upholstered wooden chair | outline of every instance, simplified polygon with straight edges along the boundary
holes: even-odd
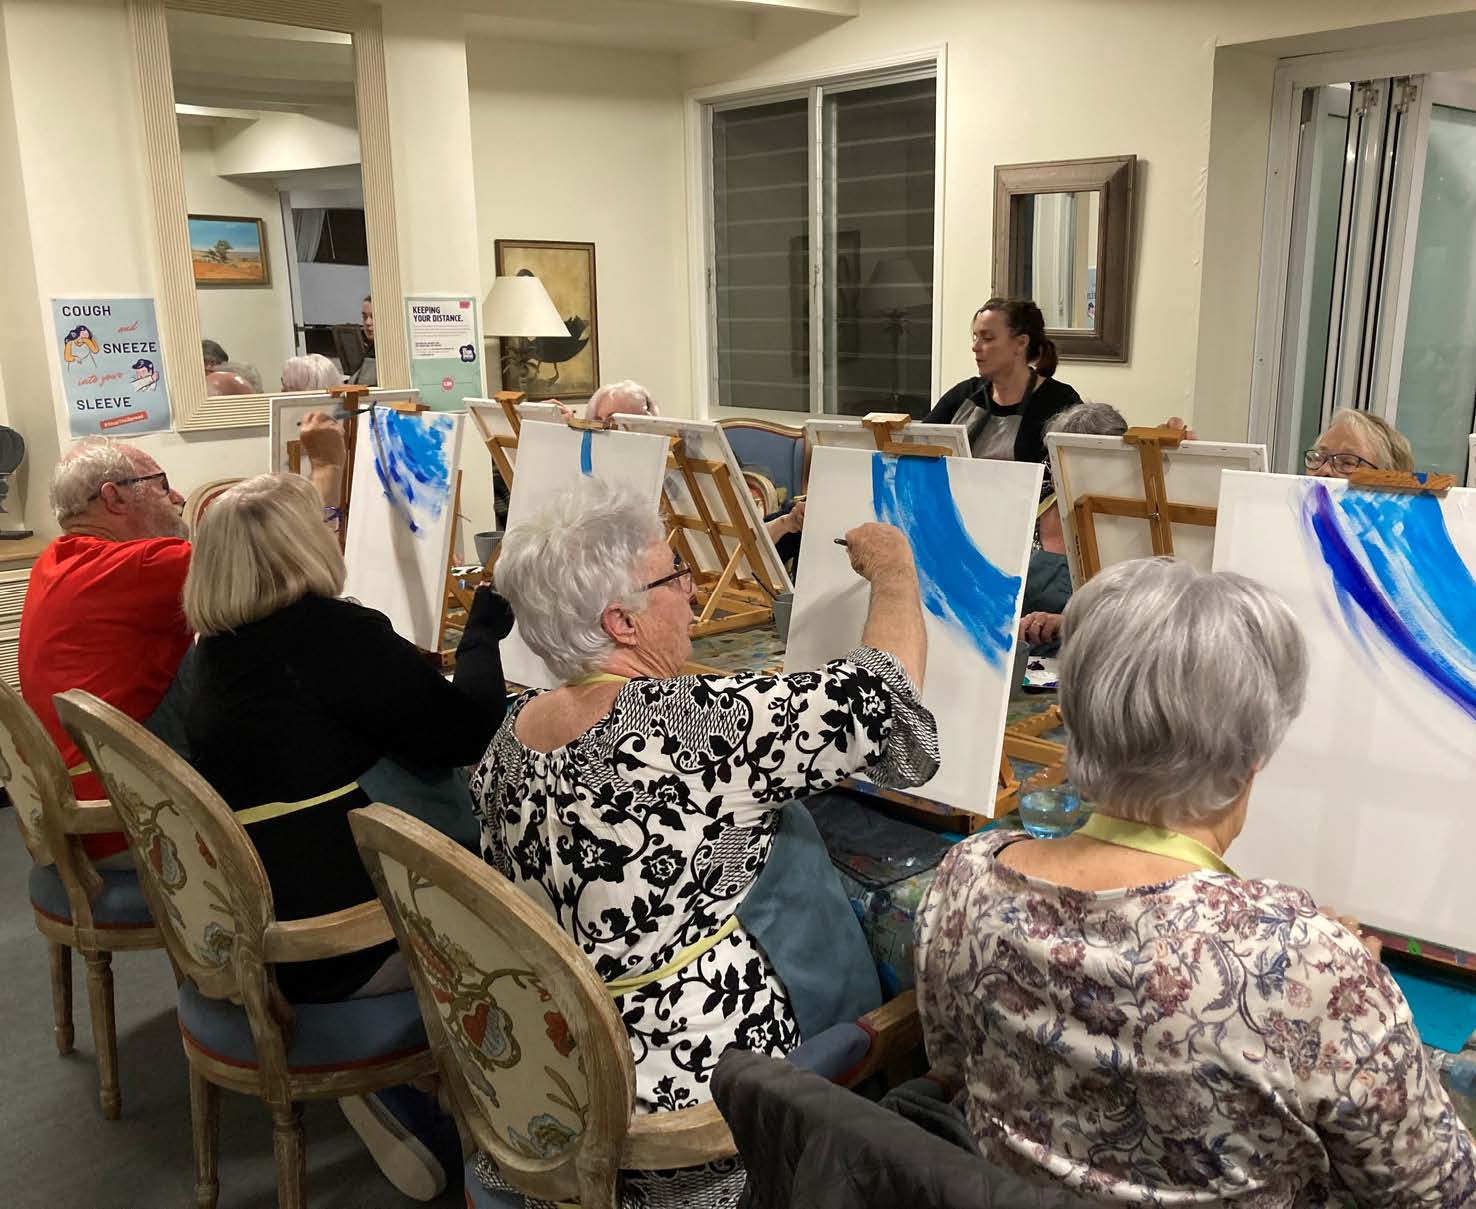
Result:
[[[100,1103],[104,1117],[117,1120],[121,1113],[111,956],[114,951],[158,949],[163,943],[133,870],[98,870],[87,857],[81,842],[82,835],[121,831],[121,824],[107,801],[76,801],[61,755],[34,713],[14,690],[0,681],[0,774],[14,805],[21,836],[34,861],[28,887],[36,925],[49,947],[55,1040],[59,1054],[70,1054],[74,1049],[72,951],[79,951],[85,960],[93,1036],[98,1058]]]
[[[276,921],[269,884],[255,848],[229,807],[198,773],[141,726],[87,692],[73,690],[56,696],[58,715],[100,777],[135,850],[142,887],[180,974],[178,1012],[184,1050],[189,1063],[198,1206],[213,1209],[217,1202],[218,1088],[262,1098],[273,1117],[279,1209],[304,1209],[305,1161],[299,1101],[363,1094],[428,1075],[435,1066],[413,991],[332,1003],[289,1005],[277,987],[273,964],[332,957],[388,941],[393,934],[378,902],[311,919]]]
[[[211,503],[232,486],[245,480],[240,477],[235,477],[208,481],[196,487],[186,499],[182,515],[191,534],[196,534],[200,519]]]
[[[390,806],[375,805],[350,814],[356,840],[409,964],[436,1057],[464,1134],[491,1158],[506,1181],[530,1195],[554,1201],[577,1200],[582,1209],[615,1209],[619,1169],[665,1170],[701,1164],[735,1153],[729,1131],[713,1103],[669,1113],[634,1116],[635,1074],[629,1039],[613,1001],[588,959],[536,904],[492,869],[433,829]]]
[[[808,467],[804,428],[755,419],[738,417],[721,420],[720,424],[742,468],[757,470],[768,478],[782,493],[781,505],[804,493]]]

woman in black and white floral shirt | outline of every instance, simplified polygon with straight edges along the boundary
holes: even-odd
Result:
[[[1076,835],[1046,842],[993,831],[956,845],[942,864],[918,915],[917,986],[925,1040],[935,1073],[961,1084],[964,1114],[984,1156],[1021,1174],[1055,1178],[1096,1202],[1158,1206],[1225,1205],[1243,1209],[1458,1206],[1476,1203],[1471,1137],[1427,1062],[1404,997],[1355,923],[1323,915],[1305,890],[1235,875],[1222,856],[1243,825],[1252,782],[1301,708],[1308,660],[1302,636],[1286,604],[1252,580],[1155,558],[1121,564],[1097,575],[1066,608],[1060,699],[1069,734],[1067,770],[1097,812]]]
[[[937,767],[936,724],[918,699],[927,650],[916,576],[906,539],[892,526],[866,524],[846,534],[852,566],[871,586],[870,612],[858,646],[819,671],[793,675],[681,676],[690,651],[692,576],[674,560],[655,507],[590,481],[505,537],[496,569],[497,587],[511,602],[523,638],[566,685],[515,700],[472,781],[488,861],[548,909],[591,959],[606,983],[628,982],[618,1001],[636,1058],[638,1111],[674,1110],[709,1100],[711,1071],[730,1045],[778,1055],[798,1044],[799,1033],[785,987],[734,913],[766,863],[781,807],[860,771],[881,784],[909,787],[927,780]],[[742,1187],[742,1170],[731,1164],[675,1187],[670,1176],[626,1177],[626,1204],[731,1205]],[[679,965],[652,982],[651,973]]]

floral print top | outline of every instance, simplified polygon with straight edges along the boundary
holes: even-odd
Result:
[[[936,723],[896,659],[880,651],[859,646],[821,670],[787,675],[688,676],[632,681],[620,690],[607,716],[584,734],[546,754],[524,747],[516,737],[517,720],[534,692],[516,699],[471,782],[487,861],[547,909],[592,961],[605,982],[660,969],[687,947],[710,936],[730,918],[764,866],[784,803],[827,789],[854,771],[896,787],[921,784],[937,769]],[[684,968],[624,996],[619,1003],[636,1062],[638,1110],[675,1110],[711,1099],[708,1080],[729,1045],[777,1055],[794,1047],[800,1038],[786,992],[757,944],[741,926]]]
[[[1388,973],[1343,926],[1319,914],[1307,892],[1283,884],[1199,871],[1157,885],[1086,893],[1029,878],[998,863],[996,855],[1021,835],[992,831],[957,844],[942,863],[917,917],[917,986],[927,1053],[936,1070],[962,1084],[962,1110],[985,1156],[1024,1175],[1046,1172],[1087,1196],[1112,1203],[1161,1206],[1227,1204],[1243,1209],[1361,1206],[1458,1206],[1476,1203],[1472,1140],[1423,1054],[1405,999]]]

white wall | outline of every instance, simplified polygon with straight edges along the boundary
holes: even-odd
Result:
[[[361,160],[360,144],[351,113],[338,120],[295,113],[265,113],[253,121],[220,125],[216,155],[216,171],[225,174],[269,174],[278,176],[293,172],[360,164]]]
[[[178,124],[187,204],[191,213],[262,219],[271,281],[267,286],[219,286],[196,290],[202,335],[223,345],[233,362],[249,364],[260,372],[266,390],[275,390],[279,387],[281,363],[295,352],[288,260],[279,195],[271,181],[221,177],[216,156],[215,135],[210,127],[187,122]]]
[[[947,71],[941,279],[945,341],[941,379],[944,387],[973,372],[966,334],[970,314],[991,291],[993,169],[996,164],[1124,154],[1139,156],[1139,235],[1129,364],[1064,363],[1059,375],[1086,396],[1113,402],[1134,422],[1152,422],[1172,413],[1192,417],[1205,436],[1243,438],[1249,388],[1270,92],[1276,55],[1432,35],[1435,29],[1404,19],[1397,28],[1307,38],[1303,35],[1384,21],[1396,7],[1374,0],[1112,0],[1049,0],[981,9],[976,0],[865,0],[859,18],[828,28],[790,14],[763,15],[756,44],[690,54],[682,59],[683,87],[745,86],[777,77],[824,73],[932,46],[947,45]],[[1401,19],[1471,11],[1472,4],[1403,0],[1396,8]],[[1262,39],[1299,39],[1279,48],[1216,49]]]
[[[605,382],[629,378],[642,382],[668,415],[692,415],[686,281],[686,222],[681,95],[676,56],[635,51],[546,45],[473,36],[468,45],[480,263],[488,287],[495,274],[494,241],[499,238],[595,242],[600,374]]]

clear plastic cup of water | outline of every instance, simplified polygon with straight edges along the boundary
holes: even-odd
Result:
[[[1031,790],[1021,794],[1018,807],[1021,824],[1029,835],[1039,839],[1059,838],[1070,834],[1078,828],[1084,820],[1086,812],[1076,791],[1069,784]]]

